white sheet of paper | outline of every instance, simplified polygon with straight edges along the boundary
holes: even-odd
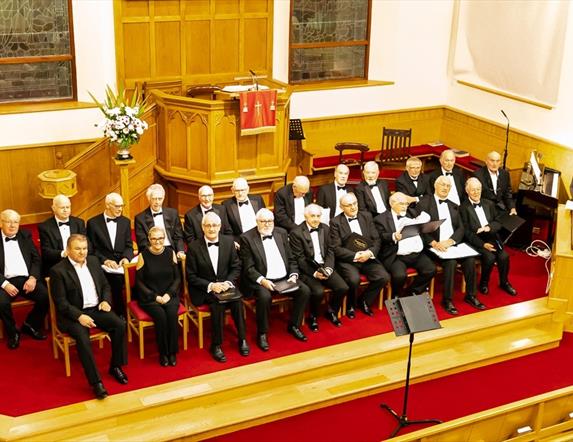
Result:
[[[466,243],[461,243],[450,247],[444,252],[439,251],[434,248],[430,248],[430,250],[442,259],[452,259],[463,258],[473,256],[477,256],[480,254]]]
[[[104,271],[104,272],[112,274],[124,274],[124,270],[122,265],[117,269],[113,269],[109,267],[102,264],[101,267]],[[130,262],[131,263],[136,263],[138,260],[138,255],[134,256]]]
[[[323,208],[322,211],[321,219],[321,223],[323,223],[329,225],[330,221],[330,208]]]
[[[569,210],[573,210],[573,200],[568,200],[565,205],[565,208]]]

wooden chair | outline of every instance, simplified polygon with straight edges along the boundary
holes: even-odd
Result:
[[[417,271],[413,268],[408,268],[407,271],[407,279],[412,279],[418,275]],[[430,282],[429,291],[429,295],[432,300],[434,296],[434,278],[432,278]],[[386,287],[387,291],[386,298],[388,300],[392,298],[392,291],[391,282],[388,282],[387,286]],[[382,296],[381,298],[380,296],[379,304],[379,308],[381,309],[383,304]]]
[[[360,143],[354,142],[343,142],[337,143],[334,147],[339,153],[338,164],[354,165],[358,165],[362,168],[364,161],[364,153],[370,150],[367,144]],[[349,151],[360,151],[360,156],[359,160],[353,159],[343,158],[344,152]]]
[[[132,342],[132,333],[135,333],[139,339],[139,353],[140,359],[144,359],[144,329],[155,326],[153,320],[139,305],[136,300],[132,300],[132,280],[134,283],[134,271],[137,263],[129,263],[123,265],[124,270],[126,305],[126,313],[128,342]],[[183,347],[186,351],[188,347],[187,334],[188,336],[188,323],[187,310],[184,303],[180,303],[178,313],[178,320],[183,329]]]
[[[411,137],[412,129],[392,129],[383,127],[383,131],[381,151],[378,160],[380,162],[403,161],[407,160],[410,155]]]
[[[69,349],[71,345],[75,345],[75,340],[68,334],[63,332],[58,328],[56,314],[56,310],[51,291],[50,278],[46,277],[46,282],[48,291],[49,305],[49,316],[52,335],[52,340],[53,354],[55,359],[59,359],[58,349],[62,352],[64,356],[65,369],[67,378],[71,375],[70,354]],[[106,331],[105,332],[95,328],[90,330],[90,341],[98,341],[100,350],[102,349],[104,339],[110,339]]]
[[[366,275],[360,274],[360,278],[359,289],[362,288],[366,287],[369,283],[368,279],[367,279]],[[379,300],[378,305],[379,309],[381,310],[383,309],[384,293],[384,289],[383,287],[378,295]],[[341,315],[340,313],[339,317],[342,315],[346,315],[347,307],[347,296],[345,295],[343,299],[341,310]]]

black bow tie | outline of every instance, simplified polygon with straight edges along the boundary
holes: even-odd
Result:
[[[481,207],[481,203],[473,203],[473,206],[474,208]]]
[[[219,246],[219,242],[208,242],[208,247],[214,246],[218,247]]]
[[[399,220],[403,218],[406,218],[406,215],[397,215],[397,220]]]
[[[5,238],[5,242],[12,241],[17,241],[17,237],[15,236],[11,237],[7,237]]]
[[[377,186],[375,185],[377,184],[368,184],[369,188],[372,189]]]
[[[158,213],[153,213],[153,217],[155,217],[164,214],[161,212],[156,212]]]
[[[418,178],[411,178],[412,183],[413,182],[417,182],[418,180]]]
[[[452,176],[453,175],[452,172],[445,172],[444,175],[447,176]]]
[[[337,191],[340,190],[346,190],[346,186],[336,186]]]
[[[248,205],[249,203],[248,199],[247,201],[239,202],[238,203],[239,207],[243,206],[244,205]]]
[[[317,228],[311,228],[310,231],[310,233],[317,232],[319,232],[319,229]]]
[[[274,237],[271,235],[263,235],[262,238],[262,240],[272,239]]]
[[[214,209],[213,208],[209,208],[211,209],[204,210],[204,214],[211,212],[214,212]]]
[[[65,225],[69,227],[70,226],[70,222],[69,221],[67,222],[58,222],[58,226],[63,226]]]
[[[109,222],[113,222],[117,223],[117,218],[107,218],[106,222],[107,220],[108,224]]]
[[[348,222],[355,221],[356,221],[359,219],[356,217],[352,218],[348,218]]]
[[[439,200],[439,202],[440,204],[448,202],[447,201],[447,199],[443,199],[445,200]]]

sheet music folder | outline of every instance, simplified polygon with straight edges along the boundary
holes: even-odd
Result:
[[[508,213],[499,217],[498,221],[504,228],[512,233],[516,230],[523,224],[526,223],[524,219],[517,215],[509,215]]]
[[[415,224],[411,224],[404,226],[401,232],[402,239],[406,239],[420,234],[421,233],[429,233],[433,232],[438,229],[445,220],[434,220],[436,221],[431,221],[424,223]]]
[[[385,303],[388,310],[395,334],[397,336],[427,331],[441,328],[436,311],[428,293],[386,300]]]

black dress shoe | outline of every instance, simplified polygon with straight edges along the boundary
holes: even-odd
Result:
[[[100,400],[105,399],[108,395],[108,393],[103,384],[104,383],[98,382],[92,386],[93,391],[96,398]]]
[[[177,359],[176,354],[170,354],[168,357],[169,366],[173,366],[173,367],[177,365]]]
[[[346,316],[350,319],[354,319],[355,317],[355,311],[354,307],[347,307],[346,314]]]
[[[8,341],[7,342],[7,347],[12,350],[18,348],[20,343],[20,333],[18,332],[16,332],[13,336],[9,337]]]
[[[479,292],[487,295],[489,293],[489,289],[487,284],[480,284],[478,288]]]
[[[43,340],[47,339],[47,336],[40,331],[35,329],[28,324],[24,323],[21,328],[21,332],[26,334],[32,337],[33,339],[38,340]]]
[[[326,317],[334,326],[339,327],[342,325],[341,321],[338,319],[337,314],[330,310],[328,311],[327,311],[325,315]]]
[[[450,301],[445,301],[441,303],[446,312],[452,315],[457,315],[458,313],[458,311],[454,304]]]
[[[510,295],[512,296],[516,296],[517,295],[517,291],[508,283],[505,283],[500,286],[501,289],[506,292]]]
[[[167,355],[160,355],[159,360],[160,365],[164,367],[168,366],[169,362],[169,359]]]
[[[213,358],[218,362],[223,363],[227,361],[227,359],[223,351],[222,350],[221,346],[217,345],[211,347],[210,352]]]
[[[126,375],[121,368],[122,367],[110,367],[109,372],[110,375],[115,378],[118,383],[122,384],[126,384],[128,383],[128,379]]]
[[[287,328],[287,331],[298,340],[305,342],[307,341],[307,337],[304,334],[298,327],[293,325],[289,325]]]
[[[319,328],[318,323],[317,317],[315,316],[310,316],[308,320],[309,324],[309,329],[314,332],[317,332]]]
[[[360,306],[361,311],[366,315],[371,317],[375,315],[366,302],[362,302]]]
[[[464,301],[473,307],[479,310],[483,310],[487,307],[479,301],[475,296],[465,296]]]
[[[250,348],[246,340],[244,339],[240,340],[239,341],[238,346],[239,352],[241,356],[248,356],[250,353]]]
[[[265,352],[269,350],[269,345],[268,341],[267,336],[266,334],[259,334],[257,338],[257,344],[260,349]]]

